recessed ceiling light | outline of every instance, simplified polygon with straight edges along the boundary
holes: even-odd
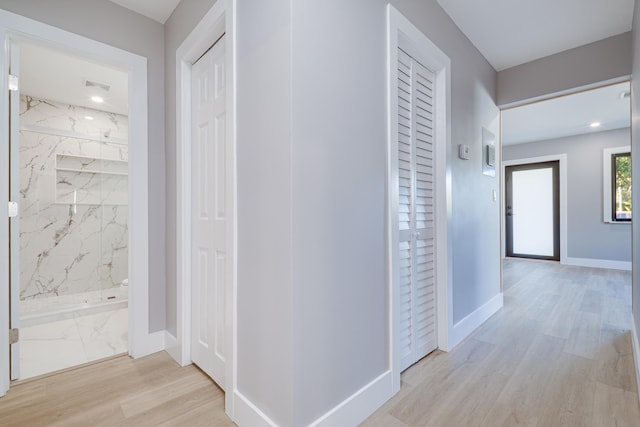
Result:
[[[594,122],[590,124],[590,127],[595,128],[596,128],[602,125],[601,124],[600,122]]]
[[[93,102],[100,103],[104,102],[104,99],[102,97],[98,96],[92,96],[91,99]]]
[[[94,117],[90,116],[86,115],[88,116],[84,116],[84,119],[88,120],[91,121],[89,120],[94,120]]]

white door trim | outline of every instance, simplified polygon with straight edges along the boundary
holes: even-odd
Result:
[[[139,357],[161,350],[164,346],[164,336],[163,332],[149,333],[149,326],[148,186],[148,147],[147,58],[108,45],[4,10],[0,11],[0,62],[2,66],[0,78],[0,91],[8,94],[8,57],[7,46],[10,39],[27,39],[73,51],[82,55],[124,70],[129,73],[129,132],[130,150],[129,173],[129,221],[130,225],[129,242],[129,305],[130,309],[129,324],[129,355]],[[0,277],[0,352],[0,397],[9,389],[9,350],[8,345],[9,309],[9,280],[4,272]],[[0,227],[0,271],[8,272],[8,238],[5,227]],[[0,218],[7,218],[8,185],[6,173],[1,173],[0,178]],[[6,148],[9,144],[8,133],[3,131],[0,135],[0,169],[6,172],[8,163]],[[8,96],[0,99],[0,129],[8,129],[9,111]]]
[[[191,364],[191,274],[190,270],[191,262],[191,219],[190,215],[191,195],[190,159],[191,123],[191,65],[225,33],[226,43],[226,110],[227,124],[226,128],[228,145],[233,149],[232,164],[227,166],[232,168],[234,179],[228,184],[233,195],[233,201],[229,214],[232,231],[227,246],[233,264],[232,279],[227,285],[225,302],[227,322],[225,330],[225,346],[227,350],[225,384],[225,411],[230,418],[234,420],[234,401],[236,393],[236,276],[237,253],[236,188],[236,132],[235,111],[236,87],[235,64],[236,49],[235,40],[235,0],[218,0],[182,43],[176,52],[176,143],[177,221],[177,260],[177,336],[168,338],[175,343],[167,349],[174,359],[182,365]]]
[[[551,155],[503,161],[501,167],[503,191],[501,191],[501,234],[502,258],[506,257],[506,227],[504,215],[506,203],[505,201],[506,191],[504,191],[506,184],[505,178],[506,166],[511,166],[554,161],[559,161],[560,209],[560,264],[567,264],[567,154]]]
[[[449,58],[416,27],[391,5],[387,5],[387,68],[388,72],[387,87],[388,98],[387,189],[386,203],[387,223],[386,227],[387,243],[387,277],[389,301],[388,309],[389,333],[388,358],[393,379],[393,394],[400,389],[399,327],[399,291],[396,285],[399,281],[399,272],[396,260],[398,243],[397,220],[397,204],[393,199],[393,188],[398,187],[398,178],[393,166],[397,161],[397,115],[397,50],[399,46],[409,50],[412,56],[435,73],[434,87],[436,96],[436,137],[434,142],[435,156],[435,169],[436,263],[437,320],[438,347],[443,350],[449,350],[449,332],[453,331],[452,288],[452,255],[451,234],[447,232],[451,218],[451,184],[449,163],[451,139],[450,99],[451,66]]]

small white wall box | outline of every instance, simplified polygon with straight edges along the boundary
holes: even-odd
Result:
[[[495,135],[485,128],[482,128],[483,159],[482,166],[482,171],[485,176],[495,177],[496,152],[495,145],[496,140]]]
[[[460,159],[467,160],[470,158],[470,145],[460,144],[458,146],[458,155]]]

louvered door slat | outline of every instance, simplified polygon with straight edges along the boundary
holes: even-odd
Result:
[[[400,48],[398,54],[398,178],[398,189],[400,297],[400,322],[401,368],[406,368],[436,348],[436,314],[434,232],[434,138],[434,74],[416,61]]]

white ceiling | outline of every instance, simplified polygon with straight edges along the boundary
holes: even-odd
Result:
[[[181,0],[109,0],[126,8],[148,17],[162,24],[164,24],[170,16],[180,1]]]
[[[128,111],[128,74],[124,72],[63,52],[33,44],[20,42],[20,92],[24,94],[59,102],[127,115]],[[89,88],[84,85],[86,80],[110,85],[110,90],[106,92],[98,87]],[[89,98],[95,95],[102,96],[106,102],[97,104]]]
[[[634,0],[535,0],[525,1],[503,0],[436,0],[461,30],[498,72],[499,71],[632,30]],[[628,89],[629,84],[625,83],[502,111],[502,141],[504,145],[544,140],[626,127],[630,126],[629,99],[619,100],[619,94]],[[595,121],[603,123],[599,128],[592,128],[588,125]]]
[[[502,111],[502,145],[509,145],[602,131],[630,127],[630,97],[621,99],[620,94],[630,90],[630,86],[628,82],[548,100]],[[595,128],[589,127],[592,122],[600,122],[601,126]]]
[[[443,8],[461,30],[492,65],[498,71],[625,32],[631,30],[634,0],[531,0],[527,1],[515,0],[436,0]]]

